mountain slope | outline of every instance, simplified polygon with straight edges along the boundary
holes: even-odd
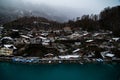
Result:
[[[1,24],[17,19],[21,17],[28,16],[32,17],[30,16],[44,17],[50,20],[58,21],[59,22],[63,22],[68,20],[68,18],[61,13],[54,9],[50,7],[45,5],[41,5],[36,7],[25,6],[21,7],[17,8],[19,7],[14,7],[8,6],[0,5],[0,24]]]

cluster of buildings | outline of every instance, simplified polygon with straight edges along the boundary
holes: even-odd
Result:
[[[119,54],[120,48],[120,37],[115,37],[113,36],[111,31],[102,31],[102,30],[91,32],[85,31],[80,28],[72,28],[68,26],[60,29],[48,30],[38,30],[34,28],[29,31],[19,30],[15,29],[5,30],[4,27],[0,27],[0,56],[16,56],[13,54],[17,54],[17,52],[19,49],[18,45],[23,44],[28,44],[26,45],[32,44],[36,44],[41,45],[47,48],[53,48],[57,50],[57,52],[56,53],[51,51],[49,54],[49,52],[42,57],[45,58],[52,58],[56,57],[62,59],[87,58],[96,58],[107,59],[111,59],[120,58],[120,52]],[[57,54],[57,56],[54,55]]]

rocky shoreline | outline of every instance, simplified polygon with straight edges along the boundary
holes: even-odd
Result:
[[[67,63],[69,64],[74,63],[82,64],[87,63],[109,63],[114,62],[119,63],[120,62],[120,58],[112,59],[108,59],[94,58],[85,58],[71,59],[61,59],[57,58],[59,59],[49,58],[45,58],[41,59],[37,57],[24,57],[18,56],[20,57],[0,57],[0,62],[13,62],[17,63],[32,64],[60,64],[64,63],[62,64]]]

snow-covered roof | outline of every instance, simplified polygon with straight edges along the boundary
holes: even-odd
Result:
[[[80,36],[80,34],[78,33],[74,33],[71,35],[76,36]]]
[[[90,33],[86,32],[82,35],[85,36],[89,34]]]
[[[74,53],[80,51],[80,49],[77,49],[72,52]]]
[[[94,37],[99,35],[101,33],[96,33],[92,35],[94,36]]]
[[[114,57],[116,55],[108,51],[103,51],[105,52],[101,52],[101,55],[103,58],[108,57]]]
[[[49,33],[43,33],[40,35],[45,36],[49,35],[47,34]]]
[[[44,42],[49,43],[51,41],[48,39],[46,40],[44,40]]]
[[[26,38],[31,38],[25,35],[20,35],[21,37]]]
[[[79,55],[66,55],[64,56],[59,56],[59,58],[64,59],[75,58],[79,58]]]
[[[46,42],[42,42],[42,45],[46,45],[46,46],[50,44]]]
[[[94,40],[88,40],[85,42],[92,42]]]
[[[114,57],[116,55],[109,53],[104,56],[110,57]]]
[[[12,31],[17,32],[20,30],[12,29]]]
[[[14,40],[10,37],[3,37],[1,40],[5,39],[12,40]]]
[[[11,45],[6,44],[5,46],[4,44],[4,47],[9,49],[9,48],[13,47],[13,49],[17,49],[14,45],[10,44]]]
[[[46,38],[41,36],[39,36],[40,39],[44,39],[44,40],[48,38]]]
[[[49,53],[44,56],[53,56],[55,54]]]
[[[118,41],[120,38],[112,38],[113,40]]]

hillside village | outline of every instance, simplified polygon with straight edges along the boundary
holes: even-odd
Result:
[[[0,31],[1,35],[0,36],[0,56],[3,57],[15,57],[19,56],[24,57],[37,57],[41,59],[73,59],[86,58],[91,59],[93,58],[103,60],[113,60],[119,58],[120,58],[120,38],[118,37],[114,37],[114,34],[113,36],[112,31],[106,31],[102,30],[90,32],[86,31],[79,27],[72,27],[67,24],[53,22],[44,21],[44,18],[42,22],[42,20],[38,20],[35,18],[27,18],[25,24],[23,21],[24,25],[24,26],[22,27],[21,27],[23,24],[19,22],[19,27],[17,26],[10,27],[8,26],[2,26],[1,24]],[[16,21],[12,24],[15,25],[16,25],[17,22]],[[55,26],[60,26],[58,27],[54,27]],[[27,21],[28,19],[31,21]],[[29,27],[24,27],[25,26],[27,26]],[[10,23],[6,24],[8,25]]]

